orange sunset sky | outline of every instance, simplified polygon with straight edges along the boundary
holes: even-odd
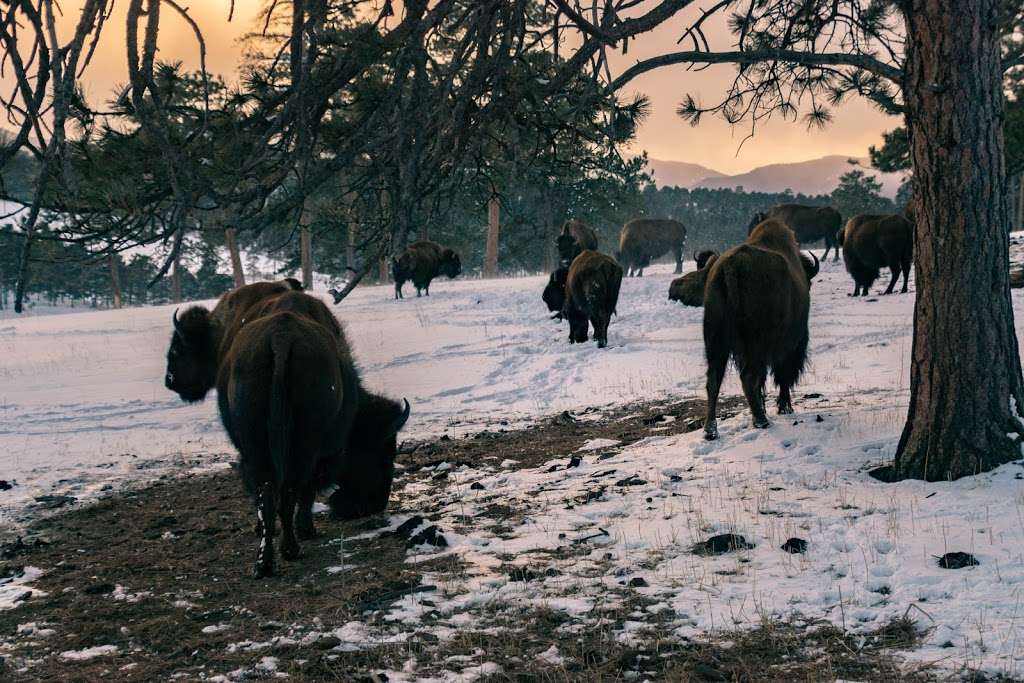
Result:
[[[632,151],[646,150],[653,158],[698,163],[723,173],[740,173],[768,163],[800,161],[828,155],[867,156],[867,146],[880,143],[882,131],[898,126],[899,120],[879,113],[863,99],[851,98],[833,113],[834,121],[823,130],[809,130],[803,122],[775,120],[759,126],[755,136],[740,148],[740,143],[749,131],[749,125],[732,126],[717,118],[705,117],[696,129],[678,118],[674,111],[686,93],[692,93],[701,103],[710,104],[720,98],[735,69],[731,65],[717,65],[702,71],[688,71],[683,67],[666,67],[637,78],[623,94],[627,96],[638,91],[647,94],[652,104],[651,114],[639,132],[638,141]],[[207,43],[207,68],[233,82],[240,55],[239,37],[257,26],[255,20],[263,0],[236,0],[234,20],[228,22],[229,0],[195,0],[183,3],[201,27]],[[114,15],[106,26],[97,55],[84,77],[87,97],[94,106],[101,104],[119,83],[126,81],[124,15],[126,2],[116,2]],[[641,59],[685,48],[675,44],[693,13],[685,13],[653,32],[630,41],[628,55],[615,54],[612,63],[614,74]],[[163,60],[182,60],[190,70],[198,67],[198,47],[189,27],[169,9],[161,17],[160,55]],[[727,49],[732,46],[722,23],[708,30],[713,49]],[[63,0],[67,30],[84,0]]]

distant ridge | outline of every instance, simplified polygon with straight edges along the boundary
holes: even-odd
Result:
[[[878,179],[882,184],[882,194],[888,197],[894,197],[902,181],[902,175],[898,173],[883,173],[870,167],[868,158],[855,158],[839,155],[831,155],[822,158],[799,162],[774,164],[758,167],[746,173],[734,175],[723,174],[696,164],[654,159],[649,160],[655,182],[659,187],[672,186],[713,189],[742,187],[745,191],[776,193],[790,189],[795,193],[801,193],[809,195],[830,194],[838,184],[840,176],[852,170],[859,170]],[[693,177],[698,173],[697,168],[707,171],[702,177]],[[850,160],[860,163],[851,165]]]

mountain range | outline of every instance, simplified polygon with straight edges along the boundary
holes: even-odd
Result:
[[[837,186],[842,175],[855,169],[877,178],[882,184],[882,195],[894,198],[903,179],[900,173],[884,173],[872,168],[867,158],[855,158],[838,155],[832,155],[800,162],[772,164],[758,167],[744,173],[732,175],[719,172],[696,163],[653,159],[648,160],[656,183],[659,187],[710,188],[734,188],[741,187],[748,192],[782,192],[787,189],[808,195],[830,194]]]

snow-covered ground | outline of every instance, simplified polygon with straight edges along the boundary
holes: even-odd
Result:
[[[906,409],[913,295],[849,299],[852,285],[840,264],[829,262],[812,287],[810,366],[797,391],[797,415],[764,432],[750,429],[748,412],[721,423],[722,439],[709,445],[695,434],[649,439],[622,450],[594,443],[577,469],[457,472],[448,488],[408,486],[403,508],[452,501],[437,521],[444,530],[492,498],[524,501],[526,515],[510,535],[452,534],[447,552],[461,555],[472,567],[465,585],[454,587],[450,611],[505,599],[542,603],[586,617],[609,581],[641,574],[649,586],[638,589],[672,612],[679,634],[754,623],[764,616],[797,611],[855,628],[875,626],[906,611],[930,630],[928,646],[914,656],[992,667],[1019,675],[1024,668],[1024,485],[1019,464],[954,483],[880,485],[864,469],[892,458]],[[657,266],[644,279],[625,279],[606,349],[567,343],[565,326],[550,320],[540,297],[546,278],[436,281],[430,297],[393,301],[391,287],[360,287],[334,311],[343,322],[368,386],[409,399],[414,410],[405,437],[457,434],[504,419],[514,424],[569,409],[653,399],[703,396],[704,369],[700,311],[667,301],[670,266]],[[217,420],[215,401],[186,406],[161,385],[173,306],[0,320],[0,478],[17,484],[0,494],[0,524],[15,524],[32,514],[41,495],[88,497],[97,491],[188,469],[222,466],[234,456]],[[508,552],[529,565],[551,548],[601,527],[610,535],[594,540],[593,562],[611,552],[617,574],[578,573],[585,560],[572,559],[575,570],[525,585],[500,580],[497,557]],[[741,533],[755,549],[708,559],[688,552],[692,542],[723,532]],[[972,552],[981,566],[954,571],[937,568],[933,556],[949,551]],[[566,511],[566,502],[603,483],[610,487],[603,497]],[[397,629],[418,620],[417,598],[411,595],[396,616]],[[789,555],[778,548],[791,535],[809,540],[807,555]],[[736,372],[729,371],[724,394],[740,393]],[[635,473],[644,483],[616,488],[614,482]],[[1018,323],[1024,318],[1024,301],[1014,292]],[[607,481],[596,475],[611,468],[618,472]],[[467,490],[479,478],[486,490]]]

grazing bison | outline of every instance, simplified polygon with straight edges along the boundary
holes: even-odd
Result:
[[[793,231],[779,220],[768,220],[756,227],[745,242],[725,252],[710,267],[705,289],[703,329],[707,362],[707,415],[705,423],[705,438],[710,440],[718,437],[716,410],[721,383],[730,357],[736,362],[755,427],[764,428],[769,425],[764,406],[764,387],[769,367],[779,388],[778,408],[780,415],[793,412],[790,391],[802,371],[807,355],[810,280],[818,273],[819,264],[815,256],[813,263],[800,253]]]
[[[621,267],[608,256],[592,250],[585,250],[574,259],[566,275],[562,316],[568,319],[570,326],[570,343],[582,343],[588,341],[588,321],[593,325],[595,338],[600,349],[607,345],[607,332],[611,317],[616,308],[623,272]]]
[[[854,279],[855,287],[852,296],[867,295],[883,266],[891,269],[891,280],[884,294],[891,294],[902,271],[903,277],[902,293],[907,293],[909,273],[913,254],[913,224],[902,215],[869,215],[863,214],[852,217],[839,235],[839,242],[842,247],[846,269]]]
[[[392,270],[395,287],[395,299],[403,298],[402,287],[406,281],[411,280],[416,288],[418,298],[423,291],[428,297],[430,283],[437,275],[445,274],[451,279],[457,277],[461,272],[461,262],[457,253],[449,248],[444,248],[434,242],[427,240],[420,240],[411,244],[401,256],[392,260]]]
[[[634,275],[642,277],[644,268],[653,260],[672,250],[676,259],[676,274],[682,273],[683,246],[686,236],[686,227],[677,221],[666,219],[635,219],[625,224],[621,230],[619,248],[615,255],[616,260],[626,269],[627,275]]]
[[[553,313],[552,318],[561,320],[563,317],[562,312],[565,300],[565,288],[569,267],[567,266],[561,266],[552,273],[542,295],[542,299],[547,306],[549,311]]]
[[[591,228],[581,221],[574,219],[569,219],[563,224],[562,231],[556,240],[556,245],[562,265],[568,266],[577,255],[584,250],[598,250],[598,239],[596,234]]]
[[[824,238],[826,249],[822,259],[827,259],[829,250],[833,250],[834,260],[839,259],[839,248],[837,242],[837,235],[842,226],[842,217],[833,207],[807,206],[792,204],[779,204],[764,212],[755,213],[748,227],[748,236],[757,225],[768,219],[780,220],[794,232],[797,240],[801,244],[808,244]]]
[[[256,496],[261,541],[255,569],[257,577],[273,574],[272,537],[277,509],[284,532],[282,554],[287,560],[297,558],[296,524],[301,538],[314,536],[311,508],[316,491],[334,483],[341,485],[330,501],[335,515],[346,517],[383,510],[390,492],[398,432],[409,416],[409,407],[362,390],[342,329],[321,301],[299,291],[287,291],[252,302],[230,338],[224,335],[222,321],[200,305],[174,316],[174,332],[168,354],[167,387],[188,401],[199,401],[216,385],[221,419],[240,456],[240,470],[246,490]]]
[[[669,300],[679,302],[687,306],[703,307],[705,285],[710,266],[719,257],[715,251],[704,251],[694,254],[698,269],[673,280],[669,288]]]

